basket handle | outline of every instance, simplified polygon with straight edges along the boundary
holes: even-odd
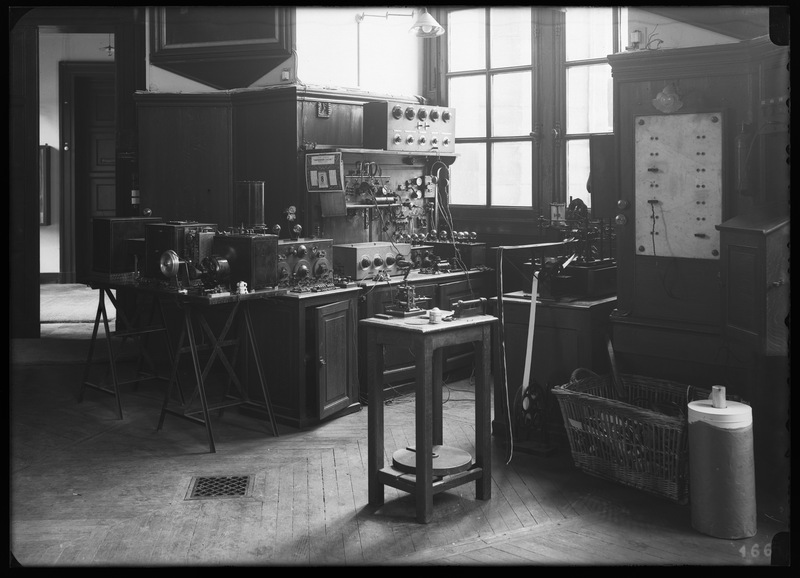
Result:
[[[617,367],[613,346],[610,337],[606,336],[606,344],[611,368],[613,385],[617,396],[619,400],[624,401],[627,399],[627,394],[624,388],[624,386]]]
[[[585,374],[585,376],[590,377],[596,377],[599,375],[594,372],[586,368],[578,367],[571,373],[570,379],[570,383],[574,383],[580,379],[581,379],[581,374]]]

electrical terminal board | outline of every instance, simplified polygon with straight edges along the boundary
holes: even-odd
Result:
[[[718,259],[720,246],[719,233],[714,226],[722,222],[722,146],[723,114],[719,112],[706,113],[641,116],[635,118],[635,238],[637,255],[678,257],[702,259]]]

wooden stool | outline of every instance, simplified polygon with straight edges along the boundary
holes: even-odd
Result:
[[[364,319],[359,322],[366,329],[367,363],[369,370],[368,461],[368,488],[370,505],[379,506],[384,504],[384,486],[387,485],[416,495],[416,521],[429,523],[433,510],[433,495],[471,481],[475,481],[477,498],[483,500],[491,499],[491,394],[489,382],[492,329],[497,319],[488,315],[477,315],[434,324],[423,318]],[[473,464],[469,462],[464,466],[463,451],[443,445],[442,400],[441,384],[443,347],[476,342],[475,399],[476,454]],[[384,434],[383,345],[410,347],[416,360],[415,418],[416,422],[416,446],[395,451],[392,466],[384,467]],[[409,473],[409,464],[415,462],[414,473]]]

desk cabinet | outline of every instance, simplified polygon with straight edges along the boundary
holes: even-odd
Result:
[[[551,442],[560,447],[568,447],[562,419],[557,402],[548,392],[551,388],[568,382],[572,372],[580,366],[602,374],[610,370],[605,340],[609,316],[616,303],[616,297],[608,297],[596,300],[552,301],[541,301],[537,303],[531,367],[531,377],[547,392],[543,397],[546,404],[546,422]],[[523,380],[528,338],[528,331],[531,300],[520,292],[504,295],[502,323],[505,348],[508,394],[512,401]],[[495,405],[494,432],[499,434],[507,430],[506,412],[499,410],[505,406],[501,359],[495,362]],[[497,315],[497,297],[490,300],[491,314]]]
[[[359,287],[316,293],[292,293],[254,304],[253,313],[257,336],[262,348],[262,361],[267,374],[267,382],[274,411],[278,422],[302,429],[327,419],[361,409],[358,399],[357,350],[357,315]]]

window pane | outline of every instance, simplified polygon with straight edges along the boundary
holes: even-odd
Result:
[[[503,7],[490,9],[491,41],[491,68],[526,65],[531,64],[531,7]]]
[[[492,95],[491,99],[492,131],[493,136],[529,136],[532,126],[531,71],[497,74],[492,76]]]
[[[594,58],[604,58],[613,52],[613,8],[580,8],[568,7],[566,11],[565,20],[566,60],[570,61]]]
[[[458,77],[449,79],[448,88],[449,94],[448,98],[449,106],[456,109],[456,137],[481,137],[486,136],[486,117],[485,76],[468,76],[466,77]]]
[[[606,64],[579,66],[567,68],[567,134],[578,134],[600,132],[611,132],[613,128],[613,85],[610,65]]]
[[[450,204],[462,205],[485,205],[487,197],[486,192],[486,145],[482,143],[458,143],[455,148],[458,157],[451,169]]]
[[[492,143],[492,182],[491,186],[493,206],[532,207],[532,146],[530,142],[514,142],[512,143]]]
[[[587,189],[587,185],[589,177],[590,158],[589,151],[589,139],[567,140],[567,205],[573,199],[579,198],[583,200],[587,206],[591,207],[591,201],[590,194]]]
[[[486,65],[485,54],[485,8],[477,8],[476,9],[456,10],[449,12],[447,23],[448,55],[448,68],[449,72],[472,70],[484,70]]]

